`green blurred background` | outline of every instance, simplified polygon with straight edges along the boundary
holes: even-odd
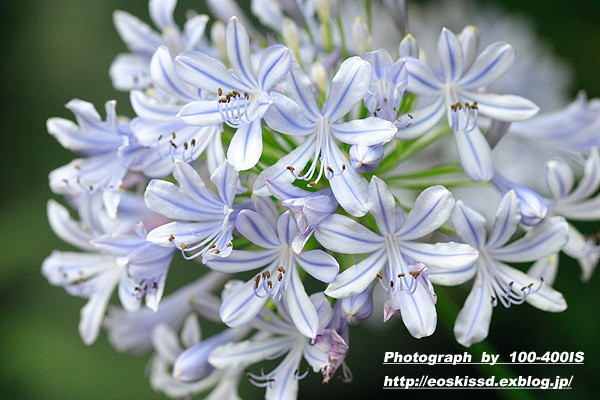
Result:
[[[0,51],[2,100],[1,129],[2,146],[0,284],[0,399],[159,399],[164,397],[150,388],[145,371],[148,355],[133,357],[112,351],[103,333],[96,344],[88,347],[81,342],[77,330],[79,311],[85,301],[67,295],[62,289],[50,286],[39,273],[42,260],[54,249],[67,249],[49,230],[45,213],[47,199],[54,197],[48,189],[47,178],[49,171],[70,161],[74,155],[60,147],[46,131],[45,121],[50,116],[73,117],[63,106],[75,96],[94,103],[103,115],[103,102],[115,98],[119,101],[118,112],[130,115],[126,95],[112,90],[107,70],[114,56],[125,49],[112,25],[112,10],[121,8],[148,21],[146,1],[106,0],[42,0],[16,1],[0,0]],[[560,269],[555,287],[566,296],[570,309],[560,314],[542,313],[527,305],[506,310],[500,307],[495,310],[489,341],[506,360],[511,351],[585,351],[585,366],[540,366],[516,369],[516,374],[549,377],[574,375],[573,390],[560,392],[560,398],[597,399],[600,320],[598,310],[599,279],[596,273],[588,284],[580,283],[578,266],[567,264]],[[381,365],[384,351],[439,353],[465,351],[453,339],[450,329],[441,322],[433,337],[417,341],[409,336],[397,318],[383,331],[373,333],[359,328],[354,331],[348,363],[354,373],[354,382],[348,386],[333,382],[322,386],[316,374],[300,384],[300,398],[363,398],[367,397],[410,398],[459,394],[452,391],[383,392],[381,388],[384,375],[453,376],[457,374],[486,377],[501,370],[494,368],[482,371],[471,368],[430,367],[405,369]],[[573,66],[576,75],[572,95],[580,88],[586,89],[590,97],[600,97],[600,6],[598,1],[528,1],[507,0],[499,2],[508,12],[532,17],[535,30],[551,43],[554,51]],[[202,7],[202,1],[182,1],[176,12],[179,22],[185,9]],[[527,394],[532,398],[557,398],[557,392],[536,391]],[[471,391],[477,397],[491,398],[507,394]],[[245,398],[256,397],[261,392],[244,384],[249,393]],[[598,226],[583,226],[587,233],[597,231]],[[450,310],[448,319],[453,320],[455,311]],[[477,347],[473,352],[477,356],[482,349]],[[513,391],[518,396],[528,395]]]

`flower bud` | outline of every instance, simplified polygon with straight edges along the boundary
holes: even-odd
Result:
[[[415,38],[411,34],[407,34],[401,41],[399,47],[399,58],[403,58],[410,57],[419,58],[419,48]]]
[[[357,324],[363,320],[367,319],[372,314],[374,306],[373,299],[373,294],[374,284],[371,284],[368,288],[361,293],[341,299],[341,309],[343,318],[347,320],[348,324],[353,325]]]
[[[351,146],[349,153],[352,165],[357,172],[373,172],[378,168],[384,156],[384,151],[383,146],[381,144],[373,146],[355,145]]]
[[[495,174],[492,179],[492,183],[496,186],[498,190],[504,194],[511,190],[513,190],[520,202],[521,223],[530,227],[538,224],[545,218],[548,212],[547,206],[544,201],[535,191],[528,187],[523,185],[512,183],[505,178],[498,174]]]

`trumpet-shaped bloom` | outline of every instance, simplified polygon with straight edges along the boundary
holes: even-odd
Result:
[[[167,247],[174,247],[180,250],[185,258],[190,259],[200,256],[204,262],[213,257],[226,257],[232,250],[232,235],[239,206],[234,206],[233,202],[239,181],[238,171],[226,161],[217,168],[210,178],[212,183],[216,186],[218,194],[208,189],[194,168],[181,161],[177,161],[174,168],[173,174],[180,186],[167,181],[153,180],[148,184],[145,195],[146,205],[152,210],[174,221],[153,229],[148,235],[147,240],[159,245]]]
[[[220,314],[223,321],[230,326],[235,327],[243,325],[251,321],[260,311],[269,298],[283,302],[298,330],[307,337],[314,338],[318,328],[318,315],[307,294],[300,276],[299,267],[320,281],[331,282],[337,274],[339,269],[337,261],[322,250],[305,251],[299,254],[294,253],[293,244],[299,233],[296,222],[288,211],[280,216],[276,224],[259,214],[249,210],[244,210],[239,213],[236,223],[237,230],[251,242],[265,249],[257,251],[243,250],[234,250],[227,258],[213,259],[208,264],[211,269],[222,272],[232,273],[264,268],[262,272],[227,295],[223,300]]]
[[[557,160],[548,162],[546,167],[547,183],[552,197],[545,200],[549,208],[549,215],[558,215],[574,221],[592,221],[600,218],[600,197],[597,193],[600,186],[600,159],[598,148],[593,147],[586,161],[582,178],[576,186],[573,171],[564,161]],[[581,267],[583,280],[589,279],[597,264],[600,254],[599,248],[593,239],[587,239],[573,226],[569,223],[569,240],[562,250],[568,255],[578,260]]]
[[[268,373],[260,372],[262,374],[246,373],[251,382],[257,386],[266,387],[265,399],[270,400],[296,398],[298,390],[298,381],[307,375],[308,371],[303,373],[299,371],[301,359],[305,359],[316,373],[329,364],[329,358],[327,353],[311,343],[310,339],[298,331],[286,309],[280,305],[278,308],[279,316],[268,309],[263,309],[251,324],[260,330],[253,338],[237,343],[226,344],[214,350],[209,358],[209,362],[218,369],[229,368],[236,365],[249,365],[265,360],[271,360],[286,355],[275,369]],[[323,293],[317,293],[310,296],[311,307],[317,311],[318,319],[318,330],[323,329],[330,321],[333,314],[330,306]]]
[[[89,345],[96,340],[106,308],[115,288],[118,286],[119,299],[126,309],[133,310],[138,308],[143,297],[145,297],[147,306],[156,312],[163,292],[166,275],[173,251],[146,242],[144,226],[139,226],[134,230],[125,230],[123,225],[107,223],[108,215],[102,208],[97,196],[84,196],[79,200],[88,203],[80,207],[81,222],[73,221],[64,207],[53,201],[48,203],[48,214],[52,227],[61,238],[86,252],[53,252],[43,263],[42,272],[52,284],[63,287],[71,295],[89,299],[81,312],[79,331],[84,342]]]
[[[460,243],[423,243],[416,240],[435,231],[450,217],[455,202],[450,192],[441,186],[430,187],[419,195],[412,209],[407,215],[397,206],[390,190],[380,178],[373,177],[369,187],[371,210],[380,233],[375,233],[347,217],[335,214],[329,217],[320,224],[315,233],[317,240],[328,249],[345,254],[369,254],[365,259],[342,272],[328,287],[325,293],[338,299],[360,294],[379,276],[388,292],[387,312],[400,310],[403,321],[410,333],[418,338],[432,334],[436,326],[435,298],[432,294],[429,281],[447,285],[459,284],[471,278],[474,272],[468,269],[477,258],[478,254],[471,246]],[[412,266],[421,263],[428,267],[424,270],[421,266],[417,271]]]
[[[155,51],[161,46],[167,46],[172,58],[184,51],[191,50],[205,50],[209,49],[204,40],[205,29],[209,17],[205,15],[194,15],[187,20],[182,32],[174,21],[173,14],[178,0],[149,0],[149,13],[152,20],[160,32],[157,32],[136,17],[124,11],[114,11],[113,20],[118,33],[131,52],[119,54],[112,63],[109,73],[114,87],[119,90],[128,91],[134,89],[145,89],[152,85],[150,67],[150,60]]]
[[[343,123],[342,118],[363,98],[370,86],[372,74],[372,68],[370,64],[359,57],[351,57],[343,62],[333,79],[327,101],[321,110],[314,98],[310,80],[299,65],[293,64],[289,78],[283,84],[286,96],[276,93],[271,94],[274,103],[265,116],[265,121],[272,129],[290,135],[304,137],[304,141],[295,149],[261,173],[253,189],[256,194],[267,195],[268,191],[265,185],[265,179],[291,181],[295,179],[303,179],[313,186],[324,174],[328,179],[332,190],[339,204],[350,214],[356,216],[364,215],[368,210],[368,182],[351,165],[334,140],[353,145],[376,145],[390,141],[397,130],[391,122],[373,117]],[[303,171],[305,166],[310,163],[308,171]]]
[[[152,174],[146,172],[146,176],[157,177],[162,177],[171,173],[176,160],[180,160],[190,163],[196,160],[202,153],[206,153],[208,166],[211,173],[225,160],[221,137],[222,125],[196,126],[187,125],[176,116],[180,108],[188,102],[196,100],[204,95],[181,80],[175,71],[173,59],[166,46],[162,46],[153,54],[150,64],[150,75],[153,87],[143,92],[138,90],[131,91],[130,98],[132,106],[138,116],[131,121],[130,126],[139,144],[154,151],[157,159],[161,161],[162,168],[153,168]]]
[[[502,121],[521,121],[534,116],[539,108],[530,101],[519,96],[493,94],[483,90],[507,71],[514,61],[514,49],[507,43],[497,42],[488,46],[478,56],[478,40],[471,40],[477,33],[473,26],[464,28],[460,38],[447,28],[442,29],[437,46],[437,51],[440,68],[435,70],[419,59],[410,57],[405,61],[409,77],[407,90],[419,95],[434,98],[433,103],[427,107],[429,111],[426,115],[436,115],[438,118],[426,118],[430,129],[442,117],[444,109],[447,115],[448,123],[454,131],[460,160],[467,176],[476,181],[487,181],[493,176],[493,161],[490,147],[478,126],[478,114]]]
[[[509,243],[510,239],[516,232],[521,221],[520,202],[514,191],[509,191],[502,199],[490,234],[486,238],[485,219],[482,215],[468,207],[461,201],[457,202],[456,209],[452,216],[452,221],[457,234],[467,243],[479,250],[480,255],[477,261],[470,266],[475,276],[473,287],[455,323],[454,331],[458,342],[466,346],[479,342],[487,337],[493,309],[499,302],[507,308],[514,304],[520,304],[526,301],[532,305],[544,311],[557,312],[566,310],[566,303],[562,295],[541,280],[506,264],[508,262],[521,262],[536,261],[559,251],[567,243],[568,227],[563,218],[555,217],[547,219],[530,230],[521,238]]]
[[[238,170],[247,170],[256,165],[262,153],[262,132],[261,121],[272,102],[269,92],[288,72],[291,60],[291,53],[282,45],[274,45],[266,49],[262,54],[256,72],[252,63],[248,33],[236,17],[232,17],[227,25],[226,38],[228,59],[233,69],[232,74],[218,61],[201,52],[184,52],[175,58],[176,71],[183,80],[192,86],[219,95],[215,98],[196,100],[185,105],[178,114],[182,121],[190,125],[207,126],[224,123],[237,129],[228,149],[227,158]]]

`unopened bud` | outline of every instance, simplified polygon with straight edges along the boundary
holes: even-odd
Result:
[[[355,145],[351,146],[349,153],[352,165],[357,172],[373,172],[378,168],[384,156],[384,151],[383,147],[380,143],[379,145],[370,146],[362,145]]]

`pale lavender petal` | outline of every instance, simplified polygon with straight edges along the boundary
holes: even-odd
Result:
[[[473,276],[474,270],[470,268],[477,259],[479,255],[478,251],[469,245],[461,243],[450,242],[444,243],[401,242],[401,249],[403,255],[423,264],[427,265],[430,269],[432,279],[447,285],[452,285],[461,283]],[[440,271],[439,278],[433,276]]]
[[[184,50],[194,50],[201,41],[204,36],[206,29],[207,22],[211,19],[206,15],[196,15],[186,21],[184,25],[184,34],[187,40],[186,41]]]
[[[442,186],[437,185],[426,189],[418,196],[413,207],[408,214],[396,233],[397,237],[404,241],[418,239],[434,231],[447,221],[451,214],[455,203],[453,196],[447,189]]]
[[[544,283],[548,285],[552,286],[555,280],[558,270],[558,260],[559,258],[558,254],[551,254],[551,255],[538,259],[540,260],[535,261],[533,265],[528,269],[527,274],[529,276],[538,279],[543,279]]]
[[[477,27],[473,25],[468,25],[460,32],[459,38],[463,52],[464,60],[464,68],[467,72],[466,73],[467,75],[470,71],[469,70],[475,61],[475,60],[478,55],[479,47],[479,31]]]
[[[169,218],[175,219],[204,221],[209,220],[216,220],[219,214],[223,215],[223,205],[215,205],[205,202],[199,202],[195,201],[179,188],[175,185],[169,182],[158,180],[152,180],[148,185],[144,196],[146,204],[148,208]]]
[[[269,95],[274,104],[269,108],[264,117],[265,121],[270,128],[274,130],[288,135],[299,136],[306,136],[315,132],[316,125],[303,115],[303,111],[298,104],[286,96],[276,92],[274,92]]]
[[[215,349],[209,358],[209,362],[216,368],[220,369],[243,365],[249,365],[269,358],[284,351],[290,347],[290,341],[288,337],[282,336],[283,337],[270,338],[252,341],[248,340],[238,343],[229,343]]]
[[[567,243],[568,237],[568,226],[565,220],[560,217],[553,217],[542,222],[529,231],[524,237],[501,248],[489,250],[490,255],[495,259],[507,262],[521,262],[534,261],[540,258],[557,252]]]
[[[177,122],[177,116],[181,106],[178,104],[171,104],[160,102],[155,98],[149,96],[143,92],[138,90],[132,90],[130,93],[130,101],[133,109],[137,116],[148,120],[159,121]],[[165,134],[169,134],[166,131]]]
[[[372,68],[370,64],[359,57],[355,56],[347,59],[341,64],[338,71],[333,78],[327,102],[324,107],[322,114],[332,122],[339,120],[353,108],[364,96],[370,85],[372,74]]]
[[[485,339],[488,335],[493,308],[491,300],[493,293],[487,282],[478,275],[475,279],[472,289],[456,319],[454,329],[454,333],[458,342],[464,346],[468,347]]]
[[[370,253],[384,247],[384,238],[371,231],[352,219],[338,214],[334,214],[321,222],[315,231],[315,238],[326,248],[340,253],[351,254],[355,254]]]
[[[371,205],[370,212],[373,216],[381,234],[385,236],[393,233],[397,231],[396,220],[396,201],[391,191],[384,181],[373,175],[369,187],[369,200]]]
[[[224,323],[231,327],[238,327],[246,324],[252,320],[261,310],[269,297],[268,296],[260,297],[255,294],[255,283],[253,279],[236,288],[233,292],[226,296],[223,300],[220,311],[220,317]]]
[[[262,55],[259,63],[257,75],[258,81],[258,85],[264,90],[269,90],[276,84],[281,81],[288,72],[291,65],[291,53],[284,45],[273,45],[266,49]]]
[[[474,181],[479,182],[489,181],[493,175],[493,161],[492,152],[489,144],[478,127],[475,127],[472,131],[456,130],[454,132],[459,158],[462,166],[466,175]]]
[[[80,314],[81,318],[78,328],[81,338],[85,344],[92,344],[97,339],[107,306],[113,291],[122,273],[118,268],[114,270],[105,272],[102,277],[102,282],[98,284],[99,288],[81,310]]]
[[[378,118],[373,117],[369,117],[359,120],[354,120],[343,123],[331,124],[331,133],[341,142],[353,145],[374,145],[389,142],[397,131],[396,126],[391,122]]]
[[[485,242],[486,236],[485,224],[486,222],[485,218],[479,213],[465,205],[460,199],[456,204],[452,216],[452,223],[456,232],[464,242],[473,246],[478,249],[482,247]]]
[[[252,270],[265,267],[275,261],[278,256],[278,252],[277,248],[272,250],[249,251],[243,250],[233,250],[228,257],[220,258],[213,258],[207,262],[208,267],[215,271],[226,273],[234,273]]]
[[[546,165],[546,174],[548,187],[554,199],[557,200],[567,195],[572,190],[574,183],[574,177],[571,168],[563,160],[551,160]]]
[[[262,131],[261,120],[257,119],[250,123],[240,125],[230,143],[227,154],[227,158],[234,167],[241,171],[247,170],[255,166],[258,162],[262,153]]]
[[[221,200],[224,204],[230,207],[232,206],[239,183],[239,172],[234,168],[232,164],[225,160],[213,173],[210,178],[211,181],[216,187]]]
[[[428,105],[417,109],[411,112],[410,116],[406,115],[401,117],[401,123],[408,123],[404,127],[401,125],[396,134],[396,138],[402,140],[414,139],[429,131],[439,122],[446,113],[446,109],[443,96],[438,96],[435,101]]]
[[[173,247],[177,246],[181,247],[188,246],[199,242],[206,238],[222,227],[222,218],[219,220],[211,220],[200,222],[172,222],[156,228],[148,233],[147,240],[160,246],[167,247]]]
[[[462,76],[464,65],[464,58],[461,44],[457,36],[451,31],[445,28],[443,28],[438,40],[437,51],[438,59],[440,63],[445,82],[455,82]]]
[[[532,292],[526,297],[526,302],[543,311],[554,312],[560,312],[566,309],[567,305],[563,295],[544,282],[537,282],[530,276],[521,271],[509,266],[504,265],[499,271],[502,278],[508,282],[512,282],[513,290],[517,290],[523,288],[531,288]]]
[[[311,81],[300,65],[296,62],[292,62],[289,75],[287,77],[282,83],[284,93],[297,103],[304,112],[307,113],[306,117],[312,121],[317,121],[322,115],[322,113],[318,106],[314,96]]]
[[[539,107],[529,100],[519,96],[511,95],[502,95],[489,93],[461,90],[460,95],[465,101],[476,102],[480,114],[491,118],[503,121],[521,121],[532,117],[538,113]]]
[[[361,293],[375,280],[377,275],[388,260],[384,248],[375,252],[360,262],[352,266],[341,273],[331,282],[325,292],[326,295],[336,298],[344,298]]]
[[[133,15],[123,11],[115,11],[113,15],[113,20],[115,27],[121,38],[132,52],[146,56],[149,58],[162,43],[161,37],[146,24]]]
[[[291,246],[295,238],[299,233],[296,221],[291,215],[290,211],[286,211],[285,213],[280,216],[277,222],[277,232],[279,240],[282,246]]]
[[[478,56],[474,63],[459,81],[459,85],[466,90],[474,90],[489,85],[507,72],[514,62],[515,54],[514,48],[509,44],[502,42],[496,42],[485,48]]]
[[[429,96],[441,96],[443,87],[442,84],[430,66],[423,61],[416,58],[409,57],[406,61],[406,66],[408,73],[408,83],[407,90],[418,95]]]
[[[329,152],[326,156],[323,156],[322,162],[329,161],[329,167],[333,169],[333,175],[329,180],[330,186],[340,206],[348,213],[353,216],[362,216],[367,213],[369,209],[368,194],[368,183],[366,179],[354,169],[342,153],[333,140],[329,140],[328,148]]]
[[[111,64],[109,69],[109,73],[113,87],[118,90],[123,91],[129,91],[133,89],[142,89],[148,87],[151,83],[149,75],[149,67],[147,58],[138,54],[128,53],[122,53],[117,55]]]
[[[150,0],[149,5],[149,10],[150,16],[152,20],[158,28],[163,29],[172,27],[176,26],[176,25],[173,19],[173,14],[175,7],[177,3],[177,0]]]
[[[232,17],[229,21],[226,28],[226,43],[228,59],[238,77],[248,87],[257,87],[257,82],[255,74],[253,70],[248,33],[243,25],[236,17]]]
[[[559,208],[555,208],[555,212],[557,212],[561,215],[570,220],[583,221],[595,221],[600,219],[600,195],[588,200],[575,203],[571,203],[563,205]]]
[[[97,154],[105,152],[114,152],[122,143],[122,136],[96,130],[90,132],[82,129],[71,121],[61,118],[50,118],[47,122],[47,129],[63,147],[84,154]]]
[[[167,47],[162,45],[154,54],[150,63],[150,73],[154,84],[175,98],[182,100],[189,101],[197,99],[197,89],[195,92],[193,88],[183,82],[176,73],[175,70],[174,61]]]
[[[494,224],[488,240],[486,247],[490,248],[494,248],[502,246],[515,234],[521,221],[520,206],[520,202],[516,194],[513,190],[509,190],[503,197],[498,207]]]
[[[265,183],[265,178],[273,181],[277,180],[287,182],[293,182],[295,178],[288,168],[291,166],[295,171],[302,171],[315,152],[315,147],[316,135],[311,135],[287,155],[281,158],[273,165],[264,170],[258,177],[253,187],[253,193],[259,196],[270,196],[269,190]]]
[[[295,257],[300,267],[309,274],[320,281],[327,283],[332,282],[338,274],[339,270],[339,266],[337,260],[332,256],[319,249],[304,251]]]
[[[274,249],[280,246],[279,240],[271,222],[261,215],[251,210],[242,210],[238,215],[236,222],[236,228],[241,234],[253,243],[261,247],[268,249]]]
[[[587,198],[596,192],[600,186],[600,155],[597,147],[591,147],[589,156],[586,161],[582,178],[573,192],[565,198],[564,197],[563,202],[567,202],[571,200],[578,200]]]
[[[71,218],[67,209],[62,205],[54,200],[49,200],[47,206],[47,212],[49,223],[54,233],[62,240],[80,249],[93,251],[94,247],[89,243],[94,237],[93,233],[88,229],[84,229],[81,225]]]
[[[188,103],[185,106],[181,107],[176,115],[186,124],[197,126],[212,126],[223,123],[223,115],[220,110],[217,100],[199,100]]]
[[[285,303],[296,328],[304,335],[310,338],[314,338],[317,334],[319,319],[316,311],[305,290],[301,279],[296,268],[291,268],[288,284],[284,293]]]
[[[424,285],[419,285],[414,293],[410,294],[403,290],[396,291],[396,293],[400,307],[402,320],[411,335],[416,338],[420,338],[432,335],[435,330],[437,323],[437,315],[435,305],[430,293]]]
[[[182,80],[194,87],[200,88],[212,93],[217,93],[219,87],[225,93],[235,90],[242,91],[250,91],[250,87],[242,83],[223,66],[221,62],[198,51],[189,51],[179,54],[175,59],[175,70]]]
[[[379,50],[368,52],[363,55],[363,58],[371,64],[373,68],[373,81],[380,80],[387,80],[387,74],[389,69],[393,62],[391,57],[387,51],[383,49],[379,49]]]
[[[182,191],[197,203],[201,204],[212,211],[217,212],[222,209],[223,204],[215,194],[207,188],[196,170],[189,164],[181,161],[177,161],[173,171],[173,175],[179,184]],[[160,208],[155,211],[160,212]]]

